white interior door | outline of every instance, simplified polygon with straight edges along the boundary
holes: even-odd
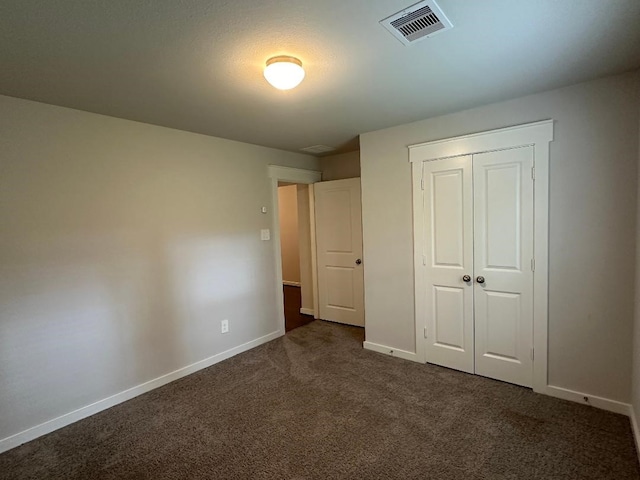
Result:
[[[475,370],[477,374],[525,386],[531,386],[533,377],[532,349],[533,343],[533,266],[534,251],[533,238],[533,147],[525,147],[473,155],[474,186],[474,268],[475,334]]]
[[[472,373],[474,372],[473,297],[473,217],[472,156],[464,156],[427,162],[423,162],[425,232],[424,259],[427,282],[425,294],[427,358],[428,362]]]
[[[319,314],[321,319],[359,326],[364,326],[364,282],[362,260],[362,236],[360,178],[315,183],[314,187],[317,255]]]

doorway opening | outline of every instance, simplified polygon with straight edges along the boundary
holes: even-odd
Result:
[[[358,177],[324,181],[320,172],[270,165],[269,176],[271,180],[273,213],[272,220],[276,281],[276,302],[281,334],[316,319],[364,327],[364,287],[360,193],[360,181]]]
[[[272,217],[273,245],[276,277],[275,290],[278,321],[281,335],[287,332],[285,317],[285,288],[283,272],[283,251],[282,253],[279,190],[280,186],[285,187],[292,185],[296,187],[296,198],[297,196],[298,185],[307,187],[308,191],[309,207],[308,205],[310,233],[311,238],[315,238],[315,224],[313,204],[313,184],[321,181],[322,176],[321,172],[274,165],[270,165],[267,172],[271,182],[272,203],[273,213]],[[310,288],[311,292],[317,292],[316,278],[315,251],[311,251],[311,283]],[[299,312],[301,316],[310,314],[314,318],[318,318],[318,311],[316,294],[311,293],[312,310]],[[302,307],[302,285],[299,292],[301,309]],[[294,298],[292,304],[298,303]],[[290,310],[296,308],[291,305]],[[296,220],[299,214],[295,213]],[[305,297],[305,302],[310,298]],[[298,292],[292,290],[294,294]]]
[[[278,201],[283,297],[285,333],[314,321],[312,258],[311,223],[309,192],[309,185],[286,182],[278,182]]]

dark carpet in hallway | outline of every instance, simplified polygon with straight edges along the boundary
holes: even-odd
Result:
[[[640,479],[628,418],[541,395],[526,389],[429,365],[421,365],[362,350],[363,330],[315,320],[281,338],[0,455],[0,479],[331,479],[348,478],[379,479],[599,479]]]

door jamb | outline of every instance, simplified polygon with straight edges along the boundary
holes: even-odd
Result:
[[[424,340],[426,314],[423,296],[426,289],[426,279],[423,264],[423,253],[422,249],[425,227],[422,213],[424,196],[422,185],[423,162],[440,159],[527,146],[532,146],[534,154],[534,222],[534,257],[535,261],[534,282],[533,346],[534,350],[533,367],[533,391],[540,393],[546,393],[548,382],[548,262],[549,214],[549,143],[553,141],[554,121],[551,119],[537,122],[433,141],[409,146],[409,160],[412,166],[414,247],[416,354],[420,361],[426,364],[426,346]]]
[[[278,182],[287,182],[299,184],[312,184],[321,181],[322,172],[274,165],[268,165],[268,176],[271,181],[271,208],[273,213],[272,218],[272,237],[276,276],[276,314],[279,324],[279,333],[284,335],[285,331],[284,302],[283,293],[282,256],[280,238],[280,227],[278,193]],[[314,302],[318,292],[314,290]]]
[[[310,210],[310,227],[311,249],[312,284],[313,298],[313,304],[314,318],[319,320],[319,301],[317,255],[316,217],[315,214],[315,188],[313,184],[310,184],[308,189]]]

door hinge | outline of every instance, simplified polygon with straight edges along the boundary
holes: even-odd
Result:
[[[532,347],[530,351],[530,356],[532,361],[534,361],[535,357],[535,351],[533,347]]]
[[[427,264],[427,260],[426,255],[421,256],[424,258],[422,258],[423,260],[423,266],[426,266]]]
[[[531,268],[532,272],[535,272],[535,259],[531,259]]]
[[[421,190],[424,190],[425,183],[424,178],[425,177],[421,178]]]
[[[535,180],[535,167],[532,167],[531,170],[531,175],[533,180]]]
[[[427,330],[427,326],[426,328],[425,326],[423,330],[425,340],[427,338],[428,338]]]

